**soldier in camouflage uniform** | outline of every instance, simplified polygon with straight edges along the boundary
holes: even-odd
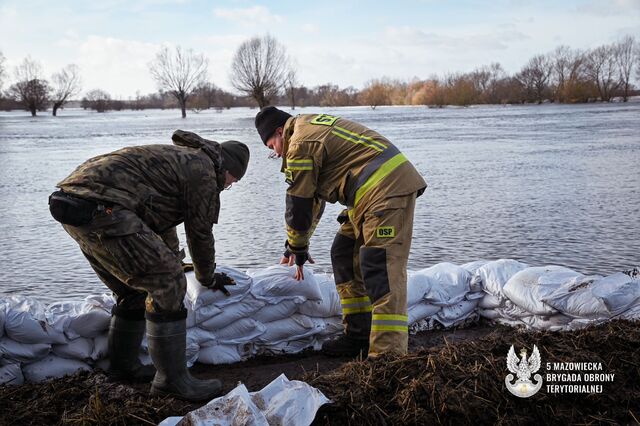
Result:
[[[347,207],[337,219],[342,224],[332,244],[331,255],[335,281],[341,300],[345,334],[336,340],[325,342],[322,349],[326,354],[340,356],[364,354],[372,357],[391,352],[406,354],[408,342],[406,270],[412,236],[415,200],[426,189],[426,183],[406,157],[388,140],[376,132],[352,121],[324,114],[301,115],[294,117],[274,107],[265,107],[257,114],[255,124],[263,142],[283,159],[282,170],[289,185],[286,198],[287,243],[282,261],[298,265],[296,279],[303,278],[303,265],[308,259],[309,241],[323,210],[324,202],[339,202]]]
[[[178,130],[172,135],[174,145],[147,145],[126,148],[88,160],[57,185],[62,190],[53,193],[50,199],[50,209],[53,216],[77,243],[100,279],[114,292],[117,298],[109,332],[109,375],[115,379],[153,380],[151,394],[168,394],[192,401],[207,400],[219,394],[222,388],[219,380],[203,381],[190,377],[185,360],[187,312],[182,303],[187,289],[183,267],[184,250],[180,252],[176,226],[183,222],[196,277],[202,285],[226,292],[223,286],[235,284],[228,276],[216,272],[214,241],[212,229],[218,218],[221,191],[244,176],[249,158],[247,145],[234,141],[219,143],[204,139],[194,133]],[[137,358],[145,327],[145,316],[150,355],[156,368],[142,366]]]

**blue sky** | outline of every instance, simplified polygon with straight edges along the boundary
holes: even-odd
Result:
[[[615,41],[628,34],[640,39],[640,0],[580,0],[544,1],[504,0],[485,1],[475,0],[448,1],[422,0],[314,2],[302,1],[261,2],[241,0],[214,1],[192,0],[144,0],[54,1],[0,0],[0,48],[7,60],[9,71],[27,55],[41,62],[47,77],[65,65],[73,62],[81,67],[84,91],[101,88],[124,100],[138,91],[144,94],[157,90],[146,66],[161,45],[180,45],[206,55],[209,59],[210,78],[216,85],[230,90],[229,73],[234,51],[245,39],[269,33],[281,42],[296,62],[300,83],[310,86],[331,82],[343,87],[351,85],[359,89],[370,79],[384,76],[403,79],[470,70],[485,63],[500,62],[508,72],[516,72],[532,55],[549,52],[561,44],[584,49]]]

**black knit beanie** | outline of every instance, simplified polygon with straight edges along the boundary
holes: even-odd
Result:
[[[247,145],[237,141],[228,141],[220,143],[223,158],[222,161],[223,168],[227,170],[234,177],[239,180],[243,177],[246,171],[250,157],[250,153]]]
[[[271,106],[268,106],[261,109],[255,117],[255,126],[265,146],[269,139],[274,133],[277,128],[282,127],[291,116],[290,114],[275,107]]]

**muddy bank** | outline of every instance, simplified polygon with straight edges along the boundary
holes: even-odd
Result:
[[[461,330],[423,332],[410,338],[410,353],[407,357],[355,362],[345,359],[325,357],[314,352],[292,356],[260,357],[236,365],[216,366],[197,364],[191,370],[199,378],[216,377],[223,380],[225,394],[242,381],[250,391],[259,390],[283,372],[291,379],[305,380],[323,391],[334,403],[320,409],[315,424],[428,424],[432,423],[517,424],[577,423],[584,424],[610,423],[617,424],[633,423],[640,415],[640,323],[615,321],[599,327],[568,333],[524,333],[511,328],[480,325]],[[181,415],[200,406],[169,398],[149,398],[147,385],[110,384],[102,373],[83,373],[41,384],[30,384],[16,387],[0,386],[0,424],[40,425],[45,424],[101,424],[108,425],[155,424],[169,416]],[[517,348],[539,346],[543,364],[539,373],[544,374],[545,362],[570,361],[602,362],[607,373],[616,373],[615,382],[604,385],[604,393],[595,395],[553,395],[542,390],[531,398],[520,399],[508,393],[504,384],[507,351],[513,343]]]

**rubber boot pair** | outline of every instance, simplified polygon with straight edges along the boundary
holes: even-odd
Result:
[[[139,357],[140,346],[145,332],[144,310],[136,311],[118,310],[116,306],[113,311],[108,334],[108,355],[110,363],[107,372],[110,381],[150,382],[154,377],[156,370],[152,365],[145,366],[140,362]]]
[[[343,321],[346,333],[335,339],[323,342],[322,351],[325,355],[339,357],[357,357],[366,358],[369,350],[369,338],[371,327],[371,313],[359,313],[346,315]]]
[[[147,336],[149,352],[157,371],[152,382],[150,393],[156,396],[170,396],[189,401],[195,402],[209,400],[221,394],[222,384],[218,379],[208,380],[200,380],[193,377],[189,372],[186,365],[186,310],[178,312],[158,313],[147,312]]]

